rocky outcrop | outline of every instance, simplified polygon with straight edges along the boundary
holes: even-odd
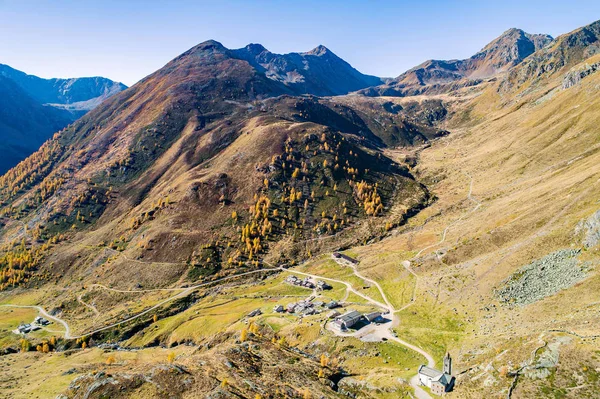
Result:
[[[585,248],[590,248],[596,246],[600,241],[600,211],[597,211],[587,219],[580,222],[577,226],[575,230],[575,234],[578,235],[583,233],[583,237],[582,242]]]
[[[600,62],[595,62],[597,63],[589,64],[587,63],[582,66],[572,69],[565,75],[562,85],[563,89],[567,89],[576,85],[583,79],[588,76],[600,70]]]
[[[153,396],[164,397],[178,397],[195,382],[194,377],[185,369],[176,365],[164,364],[155,366],[147,373],[120,374],[116,375],[108,374],[102,371],[100,372],[81,375],[72,381],[66,392],[60,395],[61,398],[90,398],[88,399],[97,398],[120,397],[125,392],[134,391],[145,384],[152,385],[150,389],[153,393]]]

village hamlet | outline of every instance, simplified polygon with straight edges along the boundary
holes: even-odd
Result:
[[[30,332],[39,330],[43,327],[49,325],[51,322],[44,318],[39,316],[37,316],[32,323],[22,323],[16,328],[18,329],[13,330],[13,333],[22,335],[26,334]]]

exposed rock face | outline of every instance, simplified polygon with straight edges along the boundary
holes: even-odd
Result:
[[[587,63],[583,66],[575,69],[570,70],[564,77],[562,85],[563,89],[567,89],[576,85],[583,79],[589,75],[600,70],[600,62],[596,62],[598,63],[588,64]]]
[[[483,78],[492,76],[522,62],[526,58],[547,45],[553,40],[551,36],[543,34],[530,34],[518,29],[513,28],[507,31],[497,39],[493,41],[472,57],[464,61],[465,76],[472,78]]]
[[[579,223],[575,230],[575,234],[584,233],[583,244],[586,248],[592,248],[600,243],[600,211],[597,211],[586,220]]]
[[[535,359],[535,362],[525,367],[524,372],[527,377],[534,379],[544,379],[551,375],[553,369],[558,366],[560,357],[560,347],[571,342],[573,338],[566,336],[558,337],[553,341],[547,344]]]
[[[259,71],[264,73],[268,78],[283,83],[297,94],[330,95],[337,95],[344,94],[382,83],[382,79],[377,77],[362,74],[345,61],[325,47],[321,45],[308,52],[303,53],[275,54],[269,51],[259,44],[250,44],[244,48],[230,51],[234,57],[246,60]]]
[[[188,371],[176,365],[166,365],[158,365],[149,370],[147,374],[122,374],[113,376],[104,372],[100,372],[83,375],[77,378],[71,382],[66,393],[61,395],[62,398],[91,398],[122,397],[124,392],[137,390],[146,383],[151,386],[152,397],[178,397],[193,384],[194,379]]]

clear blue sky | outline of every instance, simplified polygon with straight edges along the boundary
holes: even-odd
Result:
[[[229,48],[238,48],[252,42],[260,43],[273,52],[307,51],[322,43],[362,72],[380,76],[395,76],[427,59],[467,58],[508,28],[517,27],[532,33],[546,33],[556,36],[600,19],[600,0],[586,0],[454,1],[384,1],[323,0],[319,1],[231,1],[77,0],[0,0],[0,62],[42,77],[105,76],[131,85],[192,46],[208,39],[216,39]]]

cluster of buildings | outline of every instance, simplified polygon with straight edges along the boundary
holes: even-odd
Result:
[[[309,315],[320,314],[322,311],[335,309],[341,306],[338,302],[333,300],[329,302],[315,301],[311,301],[312,297],[298,302],[290,303],[286,306],[278,304],[273,307],[273,311],[277,313],[287,313],[299,315]],[[247,314],[249,318],[261,315],[262,313],[261,309],[256,309]],[[336,316],[340,314],[337,312]]]
[[[18,325],[17,329],[13,330],[13,333],[23,335],[30,332],[38,330],[42,327],[50,324],[50,321],[42,317],[37,316],[32,323],[25,323]]]
[[[328,290],[332,288],[332,286],[321,280],[317,280],[316,283],[309,277],[301,279],[294,275],[290,275],[285,281],[290,284],[296,286],[312,289],[324,290]]]
[[[301,301],[289,304],[285,307],[282,305],[278,304],[274,306],[273,311],[278,313],[282,313],[286,312],[292,314],[307,315],[320,314],[322,310],[327,309],[334,309],[340,306],[337,301],[331,301],[326,303],[319,301],[301,300]]]
[[[452,390],[454,386],[455,380],[451,372],[451,364],[452,360],[448,352],[443,361],[443,370],[439,370],[423,365],[420,366],[418,372],[419,379],[421,384],[428,387],[434,395],[441,395]]]
[[[296,276],[294,275],[290,275],[285,281],[290,284],[296,286],[312,289],[314,289],[315,285],[309,277],[303,278],[305,279],[300,279]]]
[[[375,312],[364,314],[354,310],[352,310],[342,315],[335,316],[333,321],[331,325],[336,329],[341,332],[346,331],[361,322],[366,324],[371,323],[377,323],[383,321],[382,312]]]

